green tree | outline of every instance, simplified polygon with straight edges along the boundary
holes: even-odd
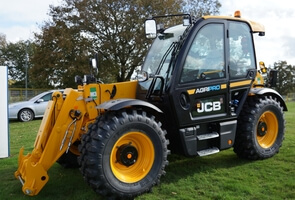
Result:
[[[31,75],[34,87],[39,88],[52,88],[50,87],[59,88],[73,87],[77,84],[74,83],[74,76],[81,74],[89,74],[89,66],[87,61],[88,57],[89,45],[88,40],[80,36],[80,31],[74,27],[70,27],[63,21],[56,21],[54,25],[48,21],[42,28],[42,34],[36,34],[34,53],[32,59],[33,67],[31,71]]]
[[[29,61],[32,54],[31,47],[31,43],[27,41],[21,41],[14,43],[11,42],[7,43],[2,39],[1,41],[2,41],[0,45],[1,50],[0,51],[0,65],[3,65],[8,67],[8,78],[13,82],[12,86],[15,87],[21,87],[25,88],[26,84],[26,80],[27,82],[27,87],[30,87],[30,80],[28,75],[31,67],[31,65]]]
[[[7,44],[6,37],[4,34],[0,33],[0,65],[3,65],[5,61],[3,54],[3,49],[6,48]]]
[[[218,14],[221,6],[220,2],[217,0],[183,0],[183,13],[188,13],[192,15],[198,17],[206,15]]]
[[[290,65],[285,61],[279,61],[274,63],[274,69],[278,71],[278,76],[277,85],[275,89],[281,94],[283,95],[287,95],[287,94],[295,91],[295,66]]]
[[[99,77],[105,82],[123,81],[129,80],[135,68],[141,65],[150,43],[144,36],[144,20],[152,15],[173,14],[188,11],[194,14],[213,13],[217,13],[220,6],[219,1],[211,0],[190,1],[176,0],[155,1],[145,0],[71,0],[63,0],[61,6],[51,6],[49,14],[52,19],[43,25],[41,33],[36,35],[36,46],[32,60],[34,67],[32,71],[37,86],[48,85],[63,87],[74,87],[74,75],[83,75],[89,71],[88,60],[90,56],[96,52],[99,52]],[[189,2],[196,6],[203,5],[200,7],[187,6]],[[204,12],[198,11],[205,8]],[[201,2],[199,5],[195,2]]]

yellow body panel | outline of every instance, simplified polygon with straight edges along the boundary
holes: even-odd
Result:
[[[258,87],[264,87],[265,82],[263,76],[262,77],[261,73],[257,72],[253,85],[253,86]]]
[[[230,88],[238,87],[247,85],[251,85],[249,84],[253,81],[249,80],[244,80],[246,81],[242,81],[232,82],[230,84]]]
[[[110,95],[112,92],[115,85],[116,90],[116,94],[115,95],[112,99],[128,98],[132,98],[133,100],[136,96],[136,93],[137,81],[131,81],[127,82],[123,82],[112,84],[102,84],[100,85],[101,91],[101,103],[103,103],[106,101],[110,100]]]

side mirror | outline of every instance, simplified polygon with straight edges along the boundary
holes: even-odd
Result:
[[[277,85],[277,81],[278,71],[273,69],[271,69],[269,74],[269,78],[268,85],[270,87],[276,87]]]
[[[35,102],[38,103],[44,102],[44,99],[39,99]]]
[[[143,82],[149,79],[148,73],[145,71],[137,71],[137,76],[136,77],[138,81]]]
[[[157,34],[157,28],[156,21],[153,19],[149,19],[145,21],[145,32],[146,38],[151,39],[152,39],[156,38]]]

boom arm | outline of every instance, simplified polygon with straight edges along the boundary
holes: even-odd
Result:
[[[66,97],[64,101],[63,96],[60,92],[55,92],[52,96],[53,100],[49,102],[47,108],[37,135],[32,153],[25,156],[23,154],[24,148],[21,149],[19,155],[18,169],[15,173],[15,177],[19,178],[19,179],[23,185],[22,189],[25,194],[32,196],[38,194],[39,192],[47,182],[49,178],[47,174],[48,169],[52,166],[63,153],[69,150],[71,144],[80,138],[81,131],[83,132],[82,126],[85,126],[86,122],[91,120],[85,115],[87,111],[84,100],[83,93],[70,89],[66,89],[64,93]],[[92,103],[94,108],[96,106]]]
[[[52,98],[49,102],[37,135],[32,153],[25,156],[23,154],[25,148],[21,148],[19,155],[18,166],[15,176],[23,185],[22,189],[25,194],[32,196],[37,195],[47,182],[49,178],[47,172],[52,165],[66,152],[70,150],[74,154],[79,155],[79,153],[73,144],[75,142],[80,140],[81,136],[87,132],[87,126],[91,123],[103,112],[104,108],[97,107],[102,103],[110,100],[126,98],[135,99],[137,83],[137,81],[130,82],[125,82],[110,84],[96,84],[98,83],[85,84],[79,87],[77,91],[69,88],[65,90],[63,94],[59,92],[53,93]]]

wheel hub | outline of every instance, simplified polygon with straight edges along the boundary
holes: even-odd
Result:
[[[266,135],[267,133],[267,124],[264,122],[259,122],[257,130],[257,134],[262,137]]]
[[[130,144],[124,144],[119,147],[116,154],[117,162],[124,165],[128,167],[134,164],[137,160],[138,156],[138,152],[136,148]]]

